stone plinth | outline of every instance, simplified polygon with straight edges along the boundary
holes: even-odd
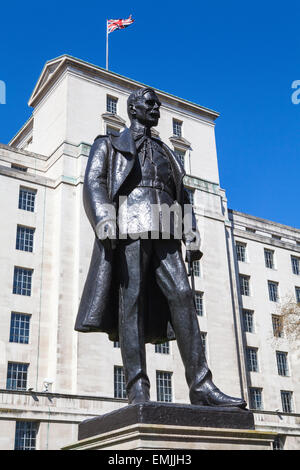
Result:
[[[237,408],[218,408],[148,402],[143,404],[130,405],[107,414],[84,421],[79,425],[78,442],[66,447],[62,450],[146,450],[185,449],[236,450],[268,450],[276,437],[275,433],[255,431],[253,415],[250,411]]]

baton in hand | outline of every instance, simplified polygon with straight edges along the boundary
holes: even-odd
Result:
[[[195,306],[196,309],[195,292],[195,288],[194,271],[194,267],[192,259],[192,253],[191,251],[187,249],[186,254],[186,259],[188,263],[188,276],[191,277],[191,283],[193,298]]]

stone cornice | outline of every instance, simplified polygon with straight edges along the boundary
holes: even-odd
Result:
[[[49,159],[49,157],[44,155],[39,154],[25,150],[13,147],[9,145],[3,144],[0,143],[0,156],[11,153],[18,154],[33,158],[38,159],[45,161]]]
[[[103,113],[101,116],[105,122],[106,122],[109,124],[114,125],[121,129],[126,126],[126,121],[122,118],[116,114],[105,112],[107,113]]]
[[[187,149],[191,148],[191,144],[189,141],[182,137],[179,137],[174,135],[169,138],[174,147],[180,148],[184,150],[189,150]]]
[[[100,67],[68,55],[63,55],[47,62],[44,67],[37,83],[29,100],[29,106],[34,107],[54,84],[63,71],[69,68],[73,73],[77,70],[83,72],[86,76],[107,82],[118,84],[126,89],[129,93],[138,87],[148,86],[144,84],[104,69]],[[200,117],[205,118],[210,122],[214,122],[220,114],[217,112],[183,99],[157,89],[156,91],[162,99],[167,102],[196,114]]]
[[[33,128],[33,116],[31,116],[25,123],[17,133],[13,137],[9,142],[9,145],[15,145],[25,138],[32,132]]]
[[[242,225],[243,223],[243,219],[247,219],[248,223],[247,222],[247,227],[255,229],[260,230],[259,224],[263,225],[267,228],[268,232],[271,232],[276,235],[283,236],[283,231],[294,232],[295,236],[300,240],[300,229],[299,229],[266,219],[244,213],[230,209],[228,209],[229,217],[235,226],[235,224]],[[246,232],[249,234],[250,232]]]

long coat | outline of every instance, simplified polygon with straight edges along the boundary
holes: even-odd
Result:
[[[91,149],[87,165],[83,189],[83,200],[86,213],[94,230],[98,223],[110,219],[111,215],[107,209],[109,205],[116,203],[121,187],[132,170],[137,153],[136,146],[130,130],[126,128],[119,136],[99,136],[95,141]],[[82,332],[106,332],[112,341],[118,341],[118,262],[116,251],[105,245],[96,237],[92,256],[87,278],[82,295],[75,325],[75,330]],[[155,281],[155,275],[150,273],[148,288],[149,295],[145,296],[148,300],[144,321],[146,342],[159,343],[176,338],[170,323],[170,314],[167,302]],[[176,191],[176,199],[180,205],[189,204],[188,197],[183,185],[184,170],[174,154],[167,146],[158,139],[157,140],[163,147],[171,165]],[[197,227],[193,213],[193,228]]]

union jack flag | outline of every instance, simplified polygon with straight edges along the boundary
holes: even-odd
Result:
[[[116,30],[117,29],[124,29],[134,22],[134,19],[132,19],[132,15],[130,15],[129,18],[125,19],[115,19],[107,20],[107,32],[110,33]]]

